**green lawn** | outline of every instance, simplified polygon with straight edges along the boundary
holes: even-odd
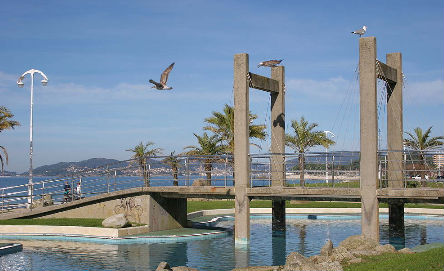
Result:
[[[440,271],[444,270],[444,248],[435,248],[427,251],[413,254],[385,254],[378,256],[365,257],[363,263],[352,264],[344,267],[344,271],[374,271],[378,270],[403,271]]]
[[[360,208],[362,204],[353,202],[332,202],[324,201],[322,202],[310,201],[292,204],[287,200],[286,205],[287,208]],[[227,209],[234,208],[234,200],[212,200],[208,201],[188,201],[187,205],[187,209],[188,213],[201,210],[220,209]],[[268,200],[254,200],[250,202],[250,208],[272,208],[272,202]],[[405,208],[424,208],[439,209],[443,209],[444,207],[443,205],[422,204],[410,203],[405,204]],[[381,203],[380,206],[382,208],[386,208],[389,206],[385,203]]]
[[[38,225],[59,226],[72,226],[95,227],[102,227],[102,223],[103,219],[76,218],[38,218],[34,219],[20,219],[0,220],[0,225]]]

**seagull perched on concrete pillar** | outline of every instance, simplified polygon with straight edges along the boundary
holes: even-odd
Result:
[[[166,85],[167,84],[168,76],[171,70],[172,70],[175,63],[173,62],[172,64],[165,69],[161,75],[160,81],[159,83],[154,81],[155,80],[150,79],[149,82],[153,84],[152,88],[156,88],[158,90],[170,90],[173,88]]]
[[[274,67],[280,64],[283,59],[279,60],[271,60],[260,62],[257,67],[259,68],[261,66],[270,67]]]
[[[350,32],[352,33],[360,36],[361,37],[366,32],[367,28],[365,25],[360,29],[355,31]]]

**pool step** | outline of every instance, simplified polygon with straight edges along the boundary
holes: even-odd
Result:
[[[22,244],[14,243],[0,243],[0,256],[1,256],[14,253],[19,252],[23,250],[23,248]]]

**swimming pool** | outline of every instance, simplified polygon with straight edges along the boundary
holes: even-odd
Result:
[[[184,265],[202,270],[230,270],[236,267],[242,267],[250,265],[280,265],[284,263],[287,255],[291,252],[296,251],[308,256],[318,254],[327,239],[331,239],[336,246],[348,236],[360,234],[360,216],[346,215],[319,215],[314,219],[310,219],[305,215],[287,215],[287,230],[285,234],[272,234],[271,227],[271,215],[258,215],[251,218],[251,240],[249,246],[235,248],[233,235],[229,235],[210,239],[181,241],[173,243],[168,242],[137,244],[100,244],[88,242],[69,242],[32,240],[20,241],[25,246],[22,252],[5,256],[0,258],[0,270],[7,270],[98,270],[155,270],[160,261],[166,261],[172,266]],[[415,216],[405,215],[405,247],[413,247],[420,244],[439,242],[444,244],[444,218],[440,216]],[[380,236],[382,245],[389,243],[388,219],[386,215],[380,215]]]

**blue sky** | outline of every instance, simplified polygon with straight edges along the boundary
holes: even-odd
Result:
[[[7,147],[10,160],[6,170],[22,172],[28,170],[30,79],[26,78],[24,88],[17,88],[16,80],[24,72],[32,68],[42,70],[49,78],[49,86],[34,85],[34,167],[61,161],[77,161],[94,157],[128,159],[131,153],[124,151],[142,141],[152,141],[166,153],[175,150],[180,153],[185,145],[197,144],[192,133],[202,134],[203,119],[220,110],[226,103],[233,104],[233,54],[247,52],[250,56],[250,71],[269,77],[269,69],[256,69],[257,62],[275,58],[282,59],[286,69],[286,121],[303,117],[319,124],[319,130],[329,130],[337,135],[335,149],[357,149],[359,141],[358,83],[356,69],[358,62],[358,37],[349,33],[365,24],[368,28],[367,36],[377,36],[378,59],[385,61],[385,53],[402,52],[406,82],[404,96],[404,130],[409,131],[418,126],[425,128],[432,126],[434,136],[444,135],[444,23],[444,3],[440,0],[424,3],[420,1],[26,1],[3,1],[0,13],[0,104],[9,108],[22,126],[0,133],[0,145]],[[250,110],[259,116],[257,123],[269,122],[269,95],[250,89]],[[161,72],[172,62],[177,62],[168,81],[174,89],[169,92],[160,92],[149,88],[148,79],[158,80]],[[385,133],[385,109],[381,101],[381,134]],[[270,142],[262,142],[263,151],[267,151]],[[252,146],[251,152],[261,152]]]

